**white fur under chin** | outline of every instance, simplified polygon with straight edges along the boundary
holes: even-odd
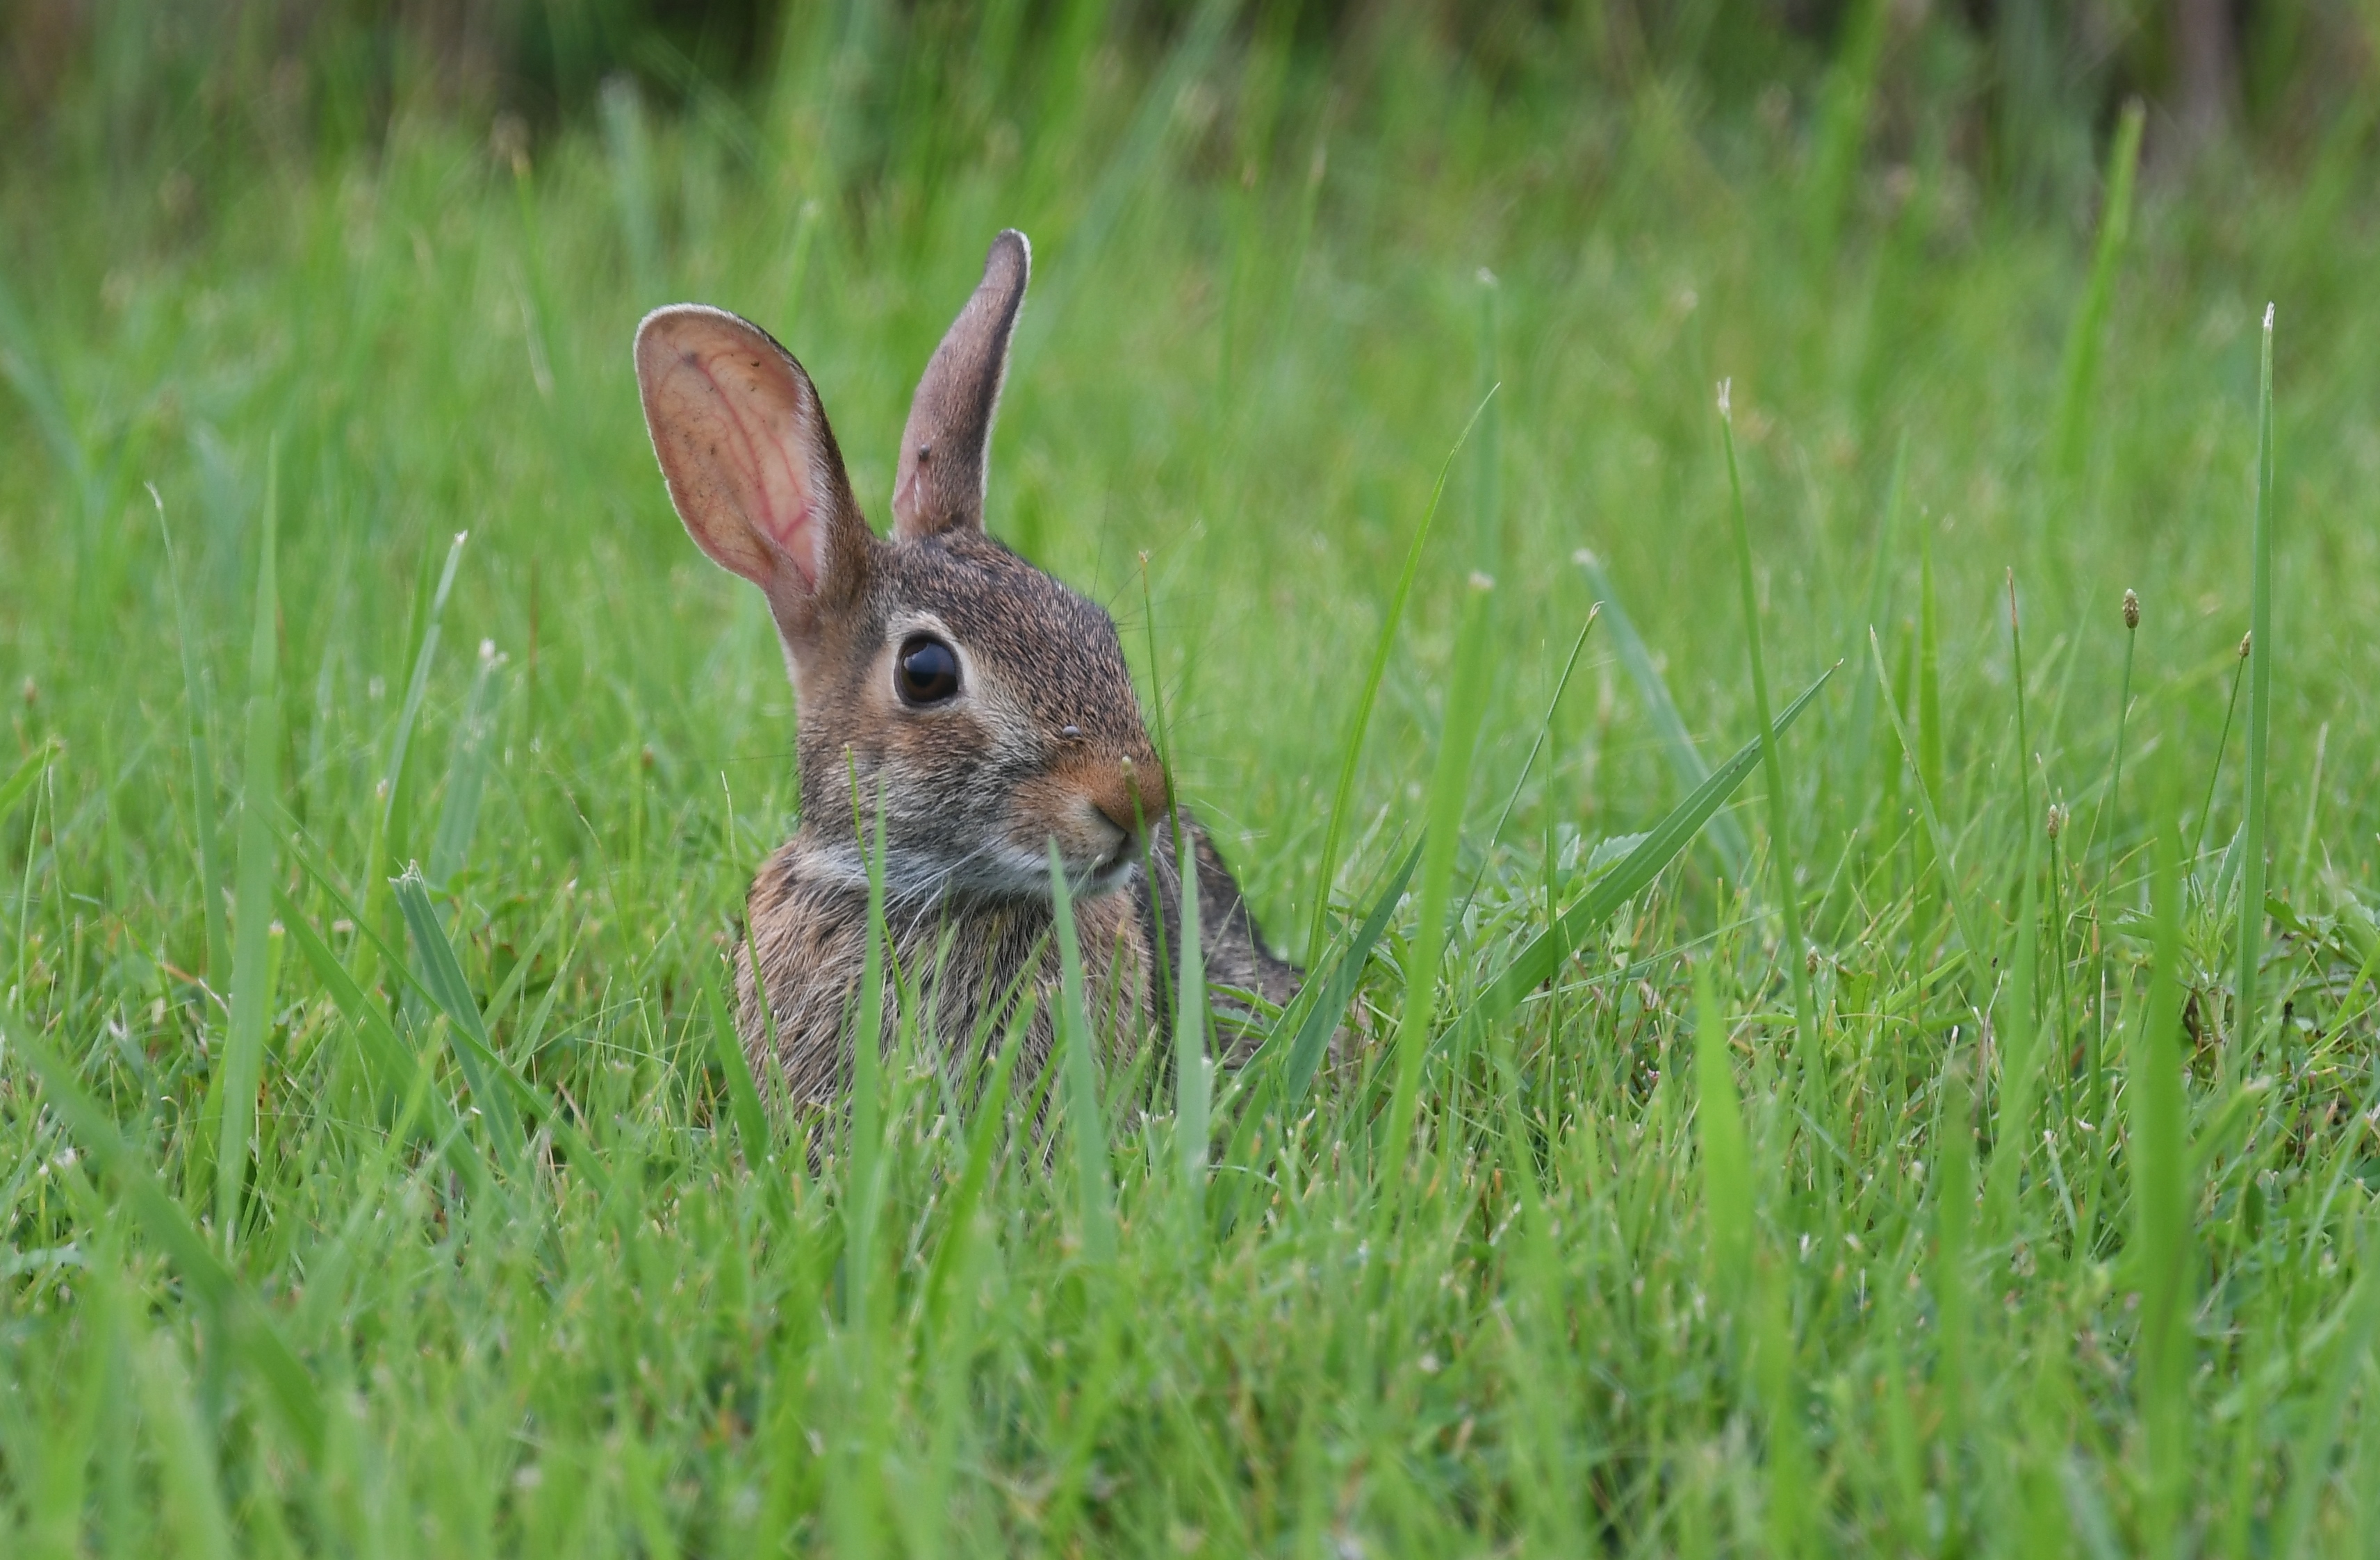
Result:
[[[1050,901],[1048,856],[1002,840],[952,859],[905,852],[895,852],[885,863],[885,891],[888,903],[913,908],[946,901]],[[868,858],[855,842],[808,845],[799,857],[802,877],[864,893],[868,886]],[[1132,854],[1119,853],[1090,864],[1068,862],[1066,874],[1071,893],[1077,900],[1102,896],[1128,886],[1139,873],[1140,862]]]

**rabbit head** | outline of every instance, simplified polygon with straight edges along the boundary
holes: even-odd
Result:
[[[765,332],[735,315],[698,305],[662,308],[641,322],[634,353],[645,417],[672,501],[689,535],[710,559],[761,588],[774,618],[797,699],[802,831],[811,839],[810,867],[865,883],[860,819],[882,808],[887,892],[900,900],[959,897],[1048,899],[1050,840],[1055,840],[1074,891],[1097,895],[1130,879],[1149,828],[1167,807],[1167,781],[1148,740],[1114,625],[1106,613],[986,535],[983,510],[988,449],[1011,337],[1029,277],[1030,250],[1021,233],[1004,231],[991,244],[982,280],[934,354],[917,388],[900,447],[890,539],[874,536],[859,511],[818,392],[801,365]]]

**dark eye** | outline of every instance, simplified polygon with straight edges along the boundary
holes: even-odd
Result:
[[[954,650],[945,641],[920,634],[908,638],[901,646],[896,661],[895,684],[904,702],[915,707],[945,702],[958,693],[960,685],[959,663]]]

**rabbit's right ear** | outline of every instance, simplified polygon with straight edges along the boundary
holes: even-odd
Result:
[[[868,538],[816,388],[799,364],[765,332],[731,313],[701,306],[679,304],[649,314],[637,332],[635,360],[646,422],[674,506],[690,536],[714,562],[761,587],[782,628],[789,635],[805,634],[820,612],[856,599],[867,572]]]

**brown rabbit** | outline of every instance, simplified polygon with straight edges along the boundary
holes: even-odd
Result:
[[[686,529],[710,558],[762,588],[778,628],[798,703],[799,828],[756,877],[747,918],[766,990],[767,1011],[741,959],[739,1022],[747,1053],[765,1061],[772,1022],[779,1064],[796,1102],[831,1102],[845,1083],[867,925],[867,851],[881,804],[888,925],[902,987],[925,993],[922,1030],[948,1050],[997,1029],[1007,1001],[1030,987],[1038,998],[1018,1066],[1029,1077],[1050,1055],[1058,974],[1049,865],[1053,839],[1067,873],[1095,1016],[1113,1056],[1170,1026],[1158,949],[1178,949],[1180,879],[1173,821],[1194,856],[1207,972],[1214,984],[1281,1004],[1295,993],[1300,973],[1267,952],[1232,876],[1187,811],[1169,812],[1170,786],[1145,729],[1114,625],[1106,613],[986,535],[984,503],[988,448],[1011,338],[1030,274],[1024,236],[1005,230],[991,244],[982,280],[933,356],[917,391],[899,453],[891,540],[874,536],[858,510],[818,393],[802,367],[767,333],[735,315],[692,304],[657,309],[640,324],[634,351],[645,417],[671,498]],[[1252,1011],[1228,989],[1215,993],[1220,1030]]]

